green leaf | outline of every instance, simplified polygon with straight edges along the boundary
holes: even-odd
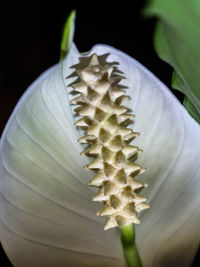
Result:
[[[200,29],[199,25],[200,19],[200,0],[175,0],[177,1],[171,0],[166,1],[160,0],[150,0],[143,13],[148,16],[154,16],[158,17],[154,39],[155,48],[159,56],[165,61],[172,65],[175,71],[172,82],[172,87],[179,90],[185,94],[187,98],[183,101],[185,106],[189,112],[196,120],[200,122],[200,67]]]
[[[184,100],[184,102],[183,103],[186,108],[190,114],[194,119],[200,123],[200,116],[196,109],[189,99],[187,98],[189,97],[185,97]]]
[[[200,116],[196,109],[192,103],[187,96],[185,96],[184,101],[183,103],[186,108],[190,114],[194,119],[200,123]],[[182,81],[181,79],[176,72],[176,71],[173,72],[172,81],[172,87],[177,90],[182,91],[182,87],[184,89],[185,87],[183,79]]]
[[[74,34],[75,25],[74,24],[76,15],[76,11],[74,9],[67,18],[63,28],[63,32],[62,37],[60,49],[60,60],[62,60],[66,55],[69,50],[70,47],[73,40]]]

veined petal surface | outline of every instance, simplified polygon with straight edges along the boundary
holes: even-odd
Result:
[[[69,102],[72,98],[70,83],[76,81],[71,66],[79,64],[79,57],[88,57],[94,53],[101,55],[109,54],[106,60],[110,62],[119,62],[118,68],[123,72],[126,79],[122,80],[122,85],[127,86],[127,94],[132,98],[124,104],[131,109],[136,116],[132,127],[142,135],[134,140],[133,144],[144,150],[137,162],[148,169],[141,176],[141,180],[148,182],[149,188],[145,190],[152,208],[141,215],[141,224],[136,228],[137,236],[137,243],[144,266],[189,266],[196,251],[199,240],[199,233],[198,229],[199,219],[200,189],[200,170],[198,156],[200,152],[200,127],[187,113],[181,105],[164,85],[140,64],[123,53],[108,46],[102,45],[97,45],[88,53],[81,56],[73,45],[68,56],[60,63],[45,73],[32,85],[21,99],[8,123],[1,140],[0,213],[0,233],[2,245],[14,265],[19,267],[30,266],[123,266],[124,262],[120,243],[119,232],[114,229],[104,232],[103,227],[104,219],[96,217],[95,213],[99,205],[91,201],[92,191],[87,185],[93,174],[81,168],[90,161],[78,154],[84,149],[76,140],[83,135],[74,125],[76,118]]]
[[[73,124],[73,119],[71,113],[71,107],[68,101],[67,91],[63,78],[63,61],[46,72],[29,88],[16,107],[4,131],[1,141],[0,208],[0,236],[2,244],[13,265],[18,267],[37,266],[61,267],[98,266],[123,266],[124,262],[120,241],[120,231],[111,231],[106,233],[103,229],[104,219],[98,218],[95,214],[100,205],[92,203],[91,198],[94,192],[86,185],[92,175],[87,171],[82,169],[86,162],[80,155],[82,148],[77,141],[79,134]],[[68,68],[74,63],[69,61]],[[75,50],[77,57],[79,53]],[[72,47],[71,54],[74,51]]]
[[[137,161],[140,165],[147,168],[147,171],[139,177],[142,181],[147,182],[150,186],[145,190],[151,207],[141,215],[141,224],[136,227],[136,235],[137,244],[144,266],[190,266],[198,247],[200,238],[199,230],[200,214],[200,162],[199,158],[200,152],[200,127],[191,117],[180,103],[163,83],[160,82],[155,76],[139,63],[122,52],[106,45],[97,45],[86,55],[89,56],[95,53],[99,56],[109,54],[106,61],[111,62],[119,62],[118,69],[123,72],[124,79],[121,83],[123,87],[127,87],[127,94],[132,98],[125,104],[136,116],[132,127],[136,132],[140,132],[140,136],[135,139],[132,143],[145,151],[139,157]],[[74,65],[78,64],[79,60],[76,56],[71,54],[71,61],[74,61]],[[72,73],[66,68],[64,68],[64,75]]]

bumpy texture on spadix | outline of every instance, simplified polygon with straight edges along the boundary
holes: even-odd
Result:
[[[125,91],[119,88],[119,82],[123,77],[115,74],[115,69],[112,64],[100,65],[97,54],[93,54],[89,65],[83,69],[75,69],[81,80],[81,81],[72,85],[74,91],[82,94],[72,100],[70,104],[81,105],[75,110],[80,117],[74,124],[85,131],[85,135],[79,139],[79,142],[89,144],[89,147],[80,154],[89,156],[94,158],[85,168],[95,171],[95,176],[89,183],[90,186],[99,187],[99,192],[93,196],[93,201],[98,201],[104,204],[96,214],[102,216],[108,216],[104,227],[105,230],[117,226],[122,227],[132,223],[139,224],[140,222],[137,216],[137,212],[149,208],[148,204],[144,203],[147,199],[139,194],[142,188],[147,187],[147,184],[136,180],[135,176],[146,170],[134,162],[141,150],[137,147],[129,144],[139,133],[135,132],[127,126],[135,116],[128,113],[128,109],[121,104],[130,98],[124,95]]]

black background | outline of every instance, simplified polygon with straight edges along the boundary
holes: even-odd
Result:
[[[26,1],[26,3],[18,1],[1,1],[0,6],[0,31],[1,35],[0,52],[0,87],[1,93],[0,112],[1,116],[0,129],[1,133],[14,107],[22,94],[31,83],[46,69],[58,62],[59,58],[59,49],[63,25],[67,16],[73,8],[77,10],[75,36],[74,40],[80,52],[89,51],[92,46],[99,43],[104,43],[119,49],[135,58],[148,68],[168,86],[171,88],[172,67],[160,60],[156,54],[153,47],[153,32],[155,24],[155,19],[146,19],[141,15],[144,5],[144,1],[132,0],[133,6],[124,1],[117,2],[112,6],[108,6],[109,1],[66,1],[62,3],[61,1],[40,1],[40,2],[34,1]],[[9,261],[1,248],[0,255],[0,266],[9,266]],[[173,93],[182,101],[184,96],[173,89]],[[197,257],[193,266],[199,266]]]

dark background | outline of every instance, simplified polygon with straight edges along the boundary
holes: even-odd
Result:
[[[40,2],[34,1],[26,1],[26,3],[18,1],[0,1],[0,32],[1,36],[0,49],[0,87],[1,93],[0,112],[1,116],[0,127],[0,133],[1,133],[13,109],[20,97],[29,85],[45,70],[59,61],[59,49],[62,32],[62,28],[66,18],[72,9],[77,9],[75,36],[74,40],[80,52],[89,51],[92,46],[99,43],[104,43],[115,47],[135,58],[148,68],[171,89],[171,84],[172,68],[157,57],[153,47],[153,32],[155,24],[155,19],[145,19],[141,13],[145,2],[140,0],[132,0],[133,6],[127,5],[125,1],[116,2],[112,7],[107,5],[111,2],[95,1],[68,1],[62,2],[57,0],[52,2],[40,0]],[[4,252],[0,248],[0,266],[8,266],[9,262]],[[184,96],[173,89],[173,93],[182,101]],[[199,255],[192,266],[198,266]]]
[[[73,0],[62,3],[58,0],[54,1],[29,1],[25,4],[19,1],[13,2],[1,0],[0,9],[1,54],[0,63],[1,115],[0,132],[4,127],[6,122],[19,98],[29,85],[46,69],[59,61],[59,51],[63,25],[66,18],[72,9],[76,9],[77,11],[75,36],[74,40],[80,52],[89,51],[93,45],[100,43],[108,44],[121,50],[138,60],[148,68],[166,84],[170,86],[172,71],[171,67],[159,59],[154,51],[152,43],[152,38],[154,26],[154,20],[149,20],[142,18],[141,12],[144,2],[140,0],[133,0],[134,6],[123,5],[116,4],[112,7],[106,5],[110,2],[95,1],[91,1],[91,6],[86,5],[87,1],[78,2]]]

